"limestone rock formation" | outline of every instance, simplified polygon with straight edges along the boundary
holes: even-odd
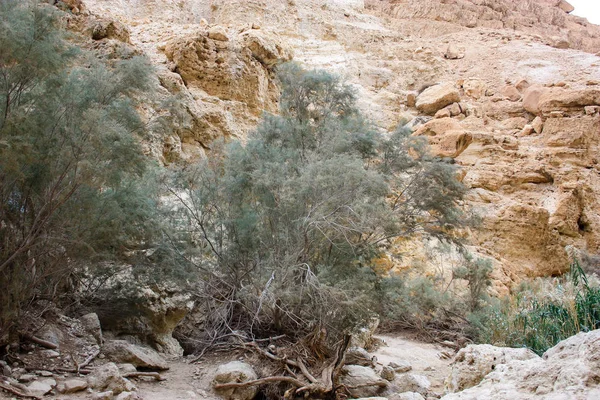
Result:
[[[480,345],[469,345],[458,352],[455,357],[452,363],[452,371],[445,383],[446,390],[449,392],[458,392],[479,384],[486,375],[495,370],[498,365],[507,363],[513,360],[526,360],[539,358],[538,356],[530,350],[522,348],[521,349],[497,347],[486,344]]]
[[[441,122],[429,124],[426,136],[438,156],[451,157],[462,170],[462,181],[469,189],[465,205],[487,218],[470,235],[473,252],[493,260],[495,279],[506,288],[523,277],[556,274],[569,268],[564,246],[572,245],[592,253],[600,251],[600,230],[598,162],[598,94],[600,78],[600,28],[571,13],[567,2],[554,0],[432,0],[297,0],[293,1],[197,0],[166,1],[146,0],[134,8],[119,0],[86,0],[90,16],[118,21],[129,29],[132,48],[148,56],[158,68],[161,95],[178,97],[177,115],[170,116],[175,129],[167,135],[152,133],[147,140],[148,154],[165,163],[188,162],[210,153],[211,143],[219,137],[243,137],[255,126],[262,110],[276,111],[277,90],[272,78],[277,64],[292,57],[308,68],[323,68],[342,75],[356,88],[362,110],[383,130],[392,130],[406,118],[416,130],[428,121],[426,115],[436,115]],[[577,199],[575,206],[566,206],[574,195]]]
[[[591,399],[600,397],[600,387],[598,376],[600,369],[600,330],[579,334],[561,342],[549,350],[541,357],[535,357],[527,359],[514,359],[504,364],[500,364],[477,385],[461,392],[447,395],[441,399],[448,400],[473,400],[486,398],[519,400],[524,399]]]

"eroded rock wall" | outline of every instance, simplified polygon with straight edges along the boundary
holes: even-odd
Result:
[[[465,202],[482,216],[482,226],[469,233],[473,252],[494,259],[495,277],[507,285],[521,277],[555,274],[569,268],[564,246],[572,245],[596,254],[600,245],[600,215],[597,202],[600,186],[597,158],[599,128],[600,56],[600,28],[570,14],[568,3],[556,0],[401,0],[333,0],[179,0],[86,0],[86,12],[96,17],[115,20],[129,29],[129,41],[136,50],[147,55],[158,68],[161,88],[166,94],[178,95],[181,100],[180,112],[187,118],[180,119],[173,135],[157,138],[149,146],[149,153],[166,162],[177,161],[190,162],[208,152],[212,141],[219,137],[243,137],[256,123],[262,111],[276,111],[277,89],[273,82],[274,65],[292,58],[310,68],[322,68],[342,75],[357,89],[363,111],[383,130],[391,130],[403,119],[411,120],[416,133],[428,136],[437,155],[453,158],[462,168],[462,181],[470,188]],[[450,94],[442,103],[418,101],[421,91],[441,82]],[[412,254],[418,254],[418,244],[405,244]],[[403,266],[390,262],[391,269]]]

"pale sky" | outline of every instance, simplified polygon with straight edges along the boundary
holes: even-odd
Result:
[[[595,24],[600,25],[600,0],[566,0],[576,8],[572,14],[587,18],[591,22]]]

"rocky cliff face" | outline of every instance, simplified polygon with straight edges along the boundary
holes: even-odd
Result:
[[[497,278],[507,284],[520,277],[554,274],[566,270],[568,262],[563,247],[570,244],[595,254],[600,248],[600,178],[597,154],[600,132],[600,56],[600,28],[568,13],[573,10],[566,1],[554,0],[333,0],[164,0],[86,0],[84,13],[123,25],[134,51],[146,53],[159,70],[161,91],[179,96],[179,111],[186,116],[171,137],[156,136],[148,143],[148,152],[164,162],[202,157],[215,137],[244,136],[256,123],[262,110],[276,110],[277,88],[273,81],[273,66],[292,58],[309,67],[323,68],[344,76],[357,88],[363,110],[383,130],[391,130],[403,119],[414,120],[415,133],[428,136],[437,154],[452,158],[462,167],[464,183],[470,188],[466,202],[483,216],[483,225],[470,233],[473,251],[495,260]],[[98,43],[116,39],[105,36]]]

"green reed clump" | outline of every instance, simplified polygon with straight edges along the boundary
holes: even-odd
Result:
[[[580,332],[585,332],[600,328],[600,287],[592,284],[576,259],[571,266],[570,273],[560,280],[554,280],[551,290],[536,288],[523,288],[515,294],[494,303],[490,303],[480,311],[469,315],[473,334],[477,341],[513,347],[527,347],[540,355],[560,341]]]

